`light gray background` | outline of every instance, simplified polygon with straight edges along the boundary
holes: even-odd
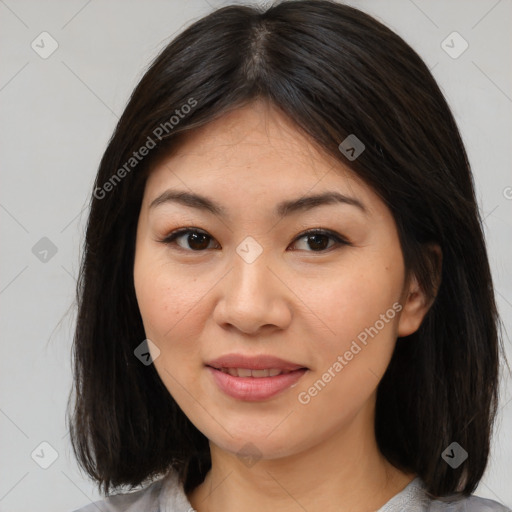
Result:
[[[100,498],[93,485],[79,472],[70,447],[64,413],[71,384],[70,351],[74,318],[73,303],[80,248],[87,214],[84,209],[102,153],[131,92],[151,59],[174,35],[195,20],[227,2],[199,0],[138,1],[100,0],[44,1],[0,0],[0,40],[1,62],[0,80],[2,184],[0,193],[1,251],[0,293],[2,349],[0,411],[0,512],[69,511]],[[486,1],[367,0],[350,2],[385,22],[415,48],[431,68],[455,113],[473,166],[479,203],[485,218],[485,228],[499,306],[506,328],[510,332],[512,309],[511,251],[512,233],[511,131],[512,117],[511,34],[512,0]],[[511,463],[512,402],[509,376],[504,381],[497,430],[493,442],[491,464],[476,493],[512,506]],[[455,60],[444,51],[440,43],[455,30],[469,43],[469,48]],[[45,30],[58,42],[58,50],[45,60],[30,47]],[[59,251],[44,263],[31,250],[42,237],[48,237]],[[47,441],[59,455],[49,469],[42,469],[30,456],[37,447],[38,460],[50,462],[51,450],[39,444]],[[509,336],[505,338],[509,359],[512,352]]]

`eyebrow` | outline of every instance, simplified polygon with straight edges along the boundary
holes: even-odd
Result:
[[[355,198],[344,195],[338,192],[331,191],[320,194],[305,196],[295,199],[283,201],[277,204],[275,211],[275,215],[281,218],[300,211],[307,211],[318,206],[334,204],[344,204],[353,206],[358,208],[366,215],[368,215],[368,211],[362,202]],[[176,203],[203,211],[207,211],[221,217],[228,217],[227,210],[222,206],[213,200],[199,194],[176,190],[168,189],[150,203],[149,210],[165,203]]]

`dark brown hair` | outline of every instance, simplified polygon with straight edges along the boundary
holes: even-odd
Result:
[[[327,0],[299,0],[278,3],[271,7],[226,6],[192,24],[167,45],[151,65],[133,93],[102,158],[93,191],[77,294],[78,316],[73,348],[75,403],[69,414],[72,446],[80,464],[106,494],[123,485],[131,488],[150,481],[173,467],[178,470],[187,492],[202,481],[210,466],[208,440],[186,417],[164,386],[153,365],[145,366],[134,356],[134,349],[146,338],[134,291],[133,272],[136,227],[146,179],[157,159],[179,146],[180,134],[203,125],[260,97],[281,111],[324,152],[335,157],[365,181],[387,204],[396,222],[408,275],[415,274],[426,293],[435,300],[418,331],[398,340],[392,360],[378,387],[375,428],[379,449],[394,466],[418,474],[434,497],[461,491],[467,495],[475,489],[486,467],[497,404],[500,337],[492,281],[470,166],[456,123],[441,91],[421,58],[398,35],[362,11]],[[470,454],[468,459],[454,470],[441,457],[442,451],[455,440]],[[351,133],[365,144],[365,152],[350,162],[337,146]],[[435,242],[443,251],[441,283],[436,296],[436,266],[427,247]],[[142,146],[151,147],[143,158],[132,160]]]

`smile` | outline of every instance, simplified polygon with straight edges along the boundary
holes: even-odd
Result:
[[[210,366],[206,366],[218,389],[224,394],[232,398],[245,401],[262,401],[267,400],[282,393],[286,390],[296,385],[297,383],[308,370],[304,367],[296,370],[262,369],[255,370],[244,368],[224,368],[218,369]]]
[[[219,370],[232,376],[237,377],[251,377],[256,378],[269,377],[273,377],[277,376],[281,374],[285,374],[290,373],[291,370],[271,369],[258,369],[236,368],[219,368]]]

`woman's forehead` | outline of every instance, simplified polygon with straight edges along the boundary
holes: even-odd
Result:
[[[305,134],[281,111],[269,104],[257,100],[249,104],[230,111],[202,126],[181,134],[182,138],[176,154],[194,154],[201,155],[214,153],[220,156],[232,157],[234,155],[240,156],[240,148],[244,148],[244,153],[250,154],[251,152],[268,153],[279,151],[284,154],[289,153],[298,157],[309,155],[317,158],[321,155],[319,150],[310,138]]]
[[[263,182],[268,186],[278,186],[279,183],[302,180],[304,185],[311,187],[316,183],[327,180],[333,185],[343,182],[349,186],[359,184],[360,187],[367,188],[363,181],[341,159],[336,159],[318,146],[310,137],[298,128],[279,110],[259,102],[255,102],[227,113],[205,125],[186,132],[181,132],[177,147],[153,165],[152,182],[168,181],[172,179],[170,175],[185,171],[188,177],[206,182],[227,178],[248,179],[254,183],[258,181]]]

